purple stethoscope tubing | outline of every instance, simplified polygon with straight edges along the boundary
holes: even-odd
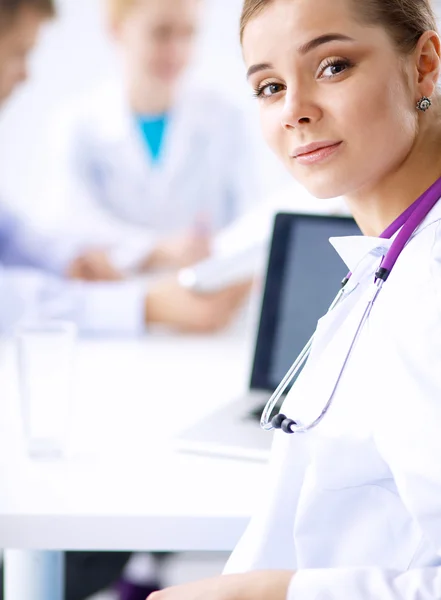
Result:
[[[433,184],[389,226],[379,237],[388,239],[397,233],[397,235],[385,256],[376,274],[375,284],[348,350],[330,396],[319,416],[312,422],[306,425],[297,422],[280,413],[273,417],[271,415],[280,400],[309,357],[315,334],[309,340],[267,403],[261,417],[261,427],[265,430],[279,429],[288,434],[305,433],[316,427],[323,419],[331,405],[347,364],[361,332],[368,318],[377,297],[401,253],[415,232],[441,197],[441,177]],[[328,312],[332,311],[341,301],[344,295],[344,288],[351,276],[350,272],[343,281],[343,286],[330,307]]]

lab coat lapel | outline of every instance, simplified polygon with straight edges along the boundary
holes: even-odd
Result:
[[[147,148],[140,131],[136,124],[135,116],[127,103],[125,103],[124,110],[124,125],[125,137],[127,140],[127,156],[133,168],[140,174],[142,179],[146,179],[149,183],[153,183],[155,170],[160,165],[154,163],[150,153]]]
[[[318,322],[311,353],[304,370],[286,400],[284,411],[305,424],[311,423],[319,416],[331,394],[354,336],[366,307],[374,282],[374,274],[389,246],[391,241],[378,238],[371,238],[366,242],[362,236],[333,238],[332,243],[347,262],[348,268],[354,269],[343,300],[335,308],[324,315]],[[319,364],[320,378],[314,373]]]
[[[345,262],[352,275],[345,287],[343,299],[337,307],[322,317],[318,323],[317,336],[321,341],[321,345],[325,345],[333,338],[335,331],[339,330],[343,322],[359,300],[360,294],[364,294],[366,289],[374,282],[374,272],[387,252],[391,244],[391,240],[385,239],[360,236],[347,236],[338,238],[331,238],[331,243]]]
[[[196,92],[184,86],[175,102],[166,131],[163,156],[160,164],[162,177],[169,181],[173,181],[176,191],[185,186],[186,193],[203,202],[201,194],[201,186],[206,174],[202,172],[195,165],[200,161],[200,157],[204,156],[204,164],[208,165],[210,156],[209,139],[207,132],[210,123],[205,122],[207,115],[200,103]],[[175,199],[179,205],[179,198]]]
[[[169,120],[166,128],[162,155],[158,166],[162,171],[164,176],[169,180],[175,178],[182,167],[188,160],[191,153],[190,147],[192,139],[191,114],[188,104],[184,99],[178,99],[170,113]]]
[[[133,173],[133,182],[137,182],[144,190],[151,189],[154,193],[154,197],[163,190],[164,186],[160,186],[165,174],[165,170],[164,166],[169,160],[168,152],[169,152],[170,127],[167,126],[164,143],[163,152],[164,159],[160,159],[158,162],[154,161],[148,149],[140,131],[136,123],[135,117],[123,90],[121,90],[118,103],[118,108],[115,115],[116,119],[113,128],[114,134],[119,141],[121,150],[120,156],[114,158],[126,162],[125,171]],[[137,192],[143,192],[140,188]]]
[[[318,323],[310,356],[304,369],[289,394],[283,408],[283,413],[289,415],[300,424],[308,425],[318,418],[330,397],[341,370],[367,304],[367,299],[371,286],[360,286],[341,303],[341,304],[321,318]]]
[[[135,119],[124,90],[121,85],[109,93],[109,106],[105,109],[109,112],[106,121],[106,130],[103,134],[108,145],[108,163],[116,173],[124,173],[124,181],[129,181],[136,187],[140,186],[151,185],[154,166],[141,135],[136,125]],[[139,194],[140,189],[134,189],[131,195]],[[102,151],[106,151],[105,145]]]

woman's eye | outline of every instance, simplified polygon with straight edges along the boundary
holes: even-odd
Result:
[[[267,84],[260,87],[255,90],[255,94],[257,97],[261,97],[268,98],[280,92],[283,88],[284,87],[280,84],[272,83],[271,84]]]
[[[346,61],[334,61],[334,62],[326,64],[321,68],[320,73],[321,77],[331,78],[336,76],[347,70],[351,65]]]

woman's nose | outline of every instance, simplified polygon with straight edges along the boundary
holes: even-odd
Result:
[[[281,124],[284,129],[291,129],[296,128],[317,122],[321,118],[322,113],[318,105],[306,94],[301,95],[298,92],[294,94],[286,94],[282,115]]]

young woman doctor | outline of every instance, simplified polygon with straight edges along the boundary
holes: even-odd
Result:
[[[250,82],[258,99],[265,137],[297,180],[320,198],[344,195],[366,237],[332,240],[352,274],[340,303],[320,320],[308,362],[286,399],[282,412],[289,418],[283,427],[289,431],[312,425],[331,399],[329,409],[311,430],[290,435],[277,431],[268,477],[263,481],[262,503],[228,564],[226,576],[153,594],[151,600],[406,600],[432,600],[441,598],[441,202],[436,202],[441,195],[441,105],[436,87],[440,65],[440,42],[428,0],[246,0],[242,20],[243,47]],[[380,286],[382,278],[386,279],[372,306],[374,284]]]
[[[259,191],[253,166],[252,147],[242,113],[233,103],[197,83],[189,73],[203,3],[199,0],[105,0],[109,32],[121,59],[121,81],[101,83],[84,98],[76,101],[61,114],[56,124],[52,151],[50,187],[56,203],[62,198],[67,203],[69,228],[77,228],[82,236],[109,249],[109,257],[117,268],[134,271],[157,268],[179,268],[208,256],[212,236],[232,222],[256,202]]]

